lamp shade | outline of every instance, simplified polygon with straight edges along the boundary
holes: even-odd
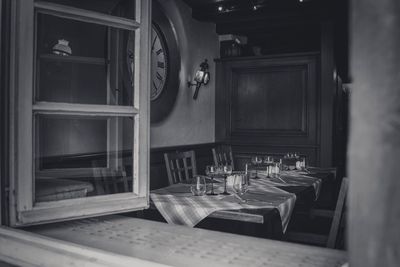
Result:
[[[198,83],[203,83],[205,74],[206,73],[202,70],[198,70],[195,75],[194,80]]]
[[[193,99],[197,99],[199,88],[200,90],[201,85],[207,85],[210,79],[209,66],[207,62],[207,59],[205,59],[200,65],[200,69],[196,71],[194,78],[195,84],[192,84],[189,80],[188,85],[188,87],[194,86],[195,85],[196,86],[194,96],[193,94]]]
[[[207,71],[204,73],[203,80],[204,85],[207,85],[210,79],[210,73]]]

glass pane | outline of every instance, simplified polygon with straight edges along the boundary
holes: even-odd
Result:
[[[110,116],[106,117],[86,116],[48,115],[40,114],[35,116],[35,190],[36,202],[51,201],[73,198],[89,197],[99,195],[132,192],[133,154],[133,143],[134,121],[132,117],[120,117]]]
[[[86,104],[117,105],[133,105],[134,63],[134,54],[135,32],[96,24],[67,19],[45,14],[37,13],[37,54],[36,77],[36,101],[42,101]]]
[[[130,19],[135,20],[135,1],[131,0],[46,0],[46,2],[50,2],[63,5],[70,6],[77,8],[89,10],[111,15]]]

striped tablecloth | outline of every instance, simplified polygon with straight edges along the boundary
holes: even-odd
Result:
[[[312,176],[312,174],[307,174],[299,172],[293,171],[282,171],[279,178],[267,178],[266,172],[258,171],[257,173],[258,177],[262,177],[262,179],[259,179],[262,184],[266,186],[277,186],[281,187],[288,186],[313,186],[315,193],[315,200],[318,199],[321,190],[322,180],[321,178],[317,178]]]
[[[248,201],[245,204],[239,201],[233,196],[226,196],[222,195],[212,196],[193,196],[190,192],[190,184],[177,184],[164,188],[152,191],[150,195],[151,199],[158,210],[168,223],[193,227],[202,220],[211,214],[216,211],[223,210],[253,209],[268,208],[276,208],[280,213],[282,224],[282,229],[285,231],[289,222],[296,200],[296,195],[285,191],[274,186],[265,183],[262,178],[257,180],[251,180],[248,192],[242,197]],[[216,179],[218,183],[214,185],[216,192],[223,192],[223,186],[222,179]]]

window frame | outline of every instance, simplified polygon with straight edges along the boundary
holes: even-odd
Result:
[[[10,225],[19,226],[50,222],[124,212],[147,208],[149,204],[149,134],[150,124],[149,120],[150,98],[149,94],[150,66],[150,50],[149,50],[151,22],[151,1],[145,0],[136,0],[135,20],[117,17],[93,11],[55,4],[43,1],[25,0],[12,0],[11,13],[10,94],[10,190]],[[36,12],[44,13],[65,18],[135,31],[135,56],[133,106],[116,106],[57,103],[34,102],[35,78],[35,16]],[[40,113],[107,116],[109,115],[130,116],[134,118],[133,151],[133,192],[47,202],[34,203],[34,179],[35,175],[34,148],[34,116]]]

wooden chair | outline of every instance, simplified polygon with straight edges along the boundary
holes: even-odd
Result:
[[[315,203],[314,208],[311,209],[309,213],[311,218],[316,217],[322,217],[333,218],[334,210],[338,195],[340,191],[340,185],[337,179],[337,168],[326,168],[310,167],[309,170],[322,171],[331,173],[332,177],[328,182],[328,187],[323,189],[320,196],[320,199]],[[327,192],[326,189],[330,190],[330,192]],[[329,193],[327,196],[323,194]]]
[[[309,244],[320,245],[325,246],[329,248],[335,248],[340,228],[344,225],[344,213],[347,194],[348,188],[348,178],[344,177],[342,181],[340,190],[330,229],[328,236],[324,235],[310,233],[298,232],[288,232],[285,234],[285,238],[287,241],[291,241]]]
[[[115,169],[94,167],[93,170],[95,190],[95,194],[98,195],[110,194],[130,192],[132,191],[129,188],[127,175],[125,170],[121,168]]]
[[[181,152],[165,153],[164,156],[167,172],[169,183],[171,185],[182,181],[189,180],[197,175],[196,160],[195,153],[192,149],[191,151]]]
[[[233,170],[235,170],[234,166],[234,162],[232,150],[231,146],[227,145],[223,145],[215,148],[212,148],[212,150],[214,162],[215,165],[231,165]]]

